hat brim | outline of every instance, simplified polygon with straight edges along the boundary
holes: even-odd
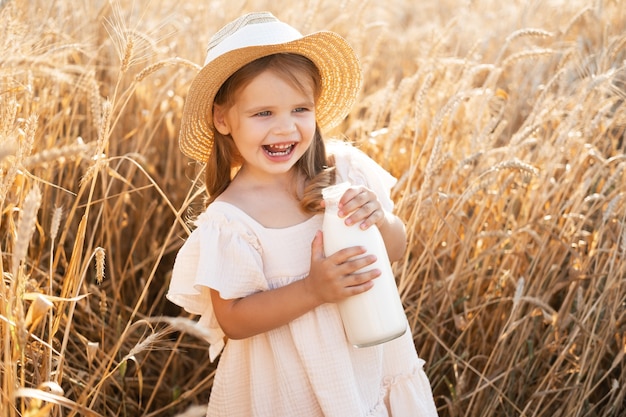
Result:
[[[336,126],[346,117],[353,105],[360,89],[362,76],[359,61],[354,51],[343,38],[334,32],[320,31],[286,43],[246,47],[230,51],[217,57],[202,68],[191,83],[183,111],[179,140],[180,149],[186,156],[203,163],[209,159],[213,145],[213,121],[212,111],[215,95],[224,82],[241,67],[261,57],[279,53],[291,53],[305,56],[315,64],[320,72],[322,87],[320,96],[316,105],[316,120],[322,130],[330,129]]]

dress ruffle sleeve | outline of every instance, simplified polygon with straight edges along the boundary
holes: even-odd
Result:
[[[338,176],[337,183],[344,181],[348,181],[353,185],[363,185],[370,189],[376,193],[384,210],[391,212],[393,210],[394,204],[390,196],[391,189],[396,184],[397,180],[387,171],[379,165],[365,153],[357,148],[345,142],[333,140],[327,143],[328,153],[334,155],[336,170]]]
[[[217,290],[222,298],[227,299],[241,298],[256,292],[267,290],[268,286],[263,271],[261,257],[261,248],[254,234],[239,222],[229,220],[224,213],[212,211],[209,209],[198,217],[195,223],[196,227],[179,251],[175,261],[167,298],[190,313],[200,315],[198,325],[208,331],[209,353],[212,362],[223,349],[225,335],[215,317],[210,297],[210,289]]]

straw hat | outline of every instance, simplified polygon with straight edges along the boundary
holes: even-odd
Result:
[[[203,67],[192,82],[185,103],[182,117],[179,143],[181,151],[186,155],[198,161],[206,162],[211,154],[213,143],[213,129],[212,110],[214,97],[221,86],[232,74],[245,65],[259,58],[278,53],[292,53],[305,56],[316,65],[321,74],[322,90],[316,108],[316,119],[322,131],[336,126],[347,116],[357,96],[361,82],[361,70],[357,56],[345,39],[333,32],[321,31],[304,36],[294,28],[280,21],[268,12],[258,12],[245,15],[228,24],[215,34],[209,42],[207,56]]]

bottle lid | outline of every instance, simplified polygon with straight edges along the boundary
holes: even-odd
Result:
[[[337,204],[343,195],[349,188],[352,185],[348,182],[343,182],[338,184],[337,184],[326,187],[322,190],[322,195],[324,200],[328,203],[332,203]]]

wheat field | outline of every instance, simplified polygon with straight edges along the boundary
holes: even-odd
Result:
[[[626,416],[626,3],[622,0],[474,0],[303,1],[219,0],[176,2],[137,0],[0,0],[0,262],[3,278],[0,296],[1,416],[203,416],[215,370],[208,360],[207,346],[193,320],[164,298],[176,252],[189,232],[189,220],[204,207],[200,168],[177,151],[177,133],[186,92],[203,59],[206,41],[219,27],[246,11],[268,10],[306,33],[324,28],[346,36],[363,61],[364,83],[357,105],[341,127],[326,134],[353,141],[400,180],[393,192],[397,213],[407,224],[409,244],[405,257],[393,266],[419,354],[424,358],[440,416]]]

